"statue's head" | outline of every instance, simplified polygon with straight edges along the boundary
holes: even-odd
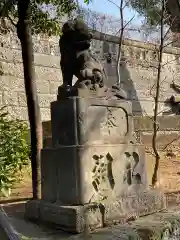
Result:
[[[82,19],[76,18],[75,19],[65,22],[62,28],[62,33],[65,40],[66,38],[66,42],[69,46],[70,45],[76,49],[77,50],[81,50],[88,49],[90,46],[90,42],[92,38],[92,34],[89,31],[88,27]]]

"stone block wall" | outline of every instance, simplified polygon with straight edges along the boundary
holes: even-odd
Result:
[[[120,67],[121,73],[121,83],[133,105],[133,115],[152,115],[154,107],[154,100],[152,95],[154,94],[154,83],[157,77],[157,46],[136,41],[128,40],[124,40],[123,45],[123,54]],[[6,35],[0,35],[0,106],[7,105],[9,110],[13,117],[17,117],[21,119],[27,120],[27,113],[25,92],[24,89],[23,70],[20,44],[15,33],[11,33]],[[41,110],[41,116],[43,121],[50,120],[50,102],[56,99],[57,88],[62,82],[62,77],[60,67],[60,60],[58,42],[58,38],[54,37],[35,36],[33,38],[36,76],[37,88]],[[100,58],[104,63],[108,77],[108,84],[111,85],[117,83],[116,70],[116,61],[118,49],[118,37],[96,33],[92,45],[92,50],[98,54]],[[163,102],[166,98],[175,93],[168,87],[172,80],[178,80],[180,75],[180,69],[179,65],[180,59],[180,49],[167,47],[164,52],[163,57],[163,68],[161,80],[161,85],[159,111],[160,116],[166,108]],[[109,52],[112,54],[112,63],[110,64],[106,62],[106,57]]]
[[[175,149],[179,150],[180,148],[180,116],[158,116],[157,120],[159,128],[157,132],[157,145],[159,150],[164,150]],[[134,116],[134,129],[136,137],[139,143],[142,143],[148,148],[152,146],[153,128],[153,120],[147,116]]]
[[[17,117],[23,120],[28,120],[26,99],[24,87],[23,67],[22,63],[21,50],[20,44],[17,38],[13,33],[8,35],[0,35],[0,101],[0,106],[7,105],[8,109],[12,116]],[[34,38],[34,49],[35,53],[34,56],[36,77],[37,89],[39,99],[39,103],[41,108],[41,116],[43,121],[50,119],[50,102],[56,99],[57,90],[58,86],[62,83],[62,78],[59,63],[60,65],[59,50],[57,44],[57,42],[53,42],[52,38],[50,42],[48,38],[42,38],[38,40],[38,38]]]

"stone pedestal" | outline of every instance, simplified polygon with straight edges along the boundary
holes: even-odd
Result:
[[[52,136],[53,146],[55,147],[60,146],[64,146],[98,144],[112,144],[129,143],[133,138],[133,125],[132,110],[131,103],[123,100],[123,101],[88,98],[87,99],[75,97],[67,100],[53,102],[51,105]]]
[[[26,206],[26,214],[29,219],[38,219],[44,221],[51,222],[59,225],[62,229],[78,233],[84,231],[87,227],[91,229],[113,223],[126,221],[135,216],[140,216],[163,210],[166,206],[166,201],[163,194],[155,190],[150,190],[148,186],[145,162],[145,156],[144,149],[134,143],[133,134],[133,124],[131,104],[123,100],[110,100],[90,98],[83,98],[73,97],[69,99],[53,102],[51,106],[52,136],[53,148],[43,149],[41,161],[42,187],[42,200],[28,202]]]
[[[144,152],[133,145],[121,144],[112,145],[108,144],[109,145],[71,146],[65,146],[52,149],[44,149],[42,152],[42,199],[46,201],[55,202],[59,202],[63,204],[74,205],[93,203],[99,201],[103,198],[107,199],[116,198],[129,190],[133,184],[137,184],[147,190],[147,181],[144,162],[140,160],[144,158]]]

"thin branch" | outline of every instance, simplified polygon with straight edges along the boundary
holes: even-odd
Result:
[[[165,44],[163,48],[165,48],[171,44],[176,43],[177,42],[177,38],[176,40],[170,42],[166,44]]]
[[[125,29],[127,26],[127,24],[128,26],[130,22],[134,19],[135,15],[124,25],[123,24],[123,28],[121,28],[114,34],[116,35],[121,31],[125,30]],[[126,30],[131,31],[139,31],[132,28],[129,28]]]
[[[158,124],[157,121],[159,96],[160,94],[160,84],[162,65],[163,48],[164,40],[164,23],[165,5],[165,0],[162,0],[161,5],[162,3],[161,14],[161,25],[160,23],[161,29],[161,36],[159,50],[159,56],[158,71],[156,87],[155,105],[153,121],[153,131],[152,146],[155,156],[155,163],[154,170],[152,178],[152,185],[154,188],[158,180],[157,177],[157,175],[159,167],[160,156],[157,149],[157,129]]]
[[[81,12],[80,5],[79,7],[79,2],[80,1],[76,0],[77,9],[77,13],[80,14]]]
[[[128,6],[128,2],[126,2],[123,7],[123,10]]]
[[[120,63],[121,59],[122,45],[123,40],[124,26],[123,11],[123,6],[124,0],[121,0],[120,5],[119,11],[120,11],[121,28],[122,29],[120,33],[119,49],[118,50],[118,59],[116,69],[118,80],[117,84],[120,85],[121,80],[120,71]]]
[[[176,84],[175,85],[174,79],[172,83],[170,86],[175,92],[179,94],[180,92],[180,85]]]
[[[166,150],[169,145],[176,141],[180,139],[180,136],[177,137],[168,143],[166,144],[162,150],[162,151]]]
[[[171,63],[176,61],[176,59],[173,59],[166,62],[167,63],[162,64],[162,68],[167,65]]]
[[[170,31],[172,26],[173,25],[176,18],[177,17],[173,18],[173,19],[171,23],[171,24],[168,29],[164,35],[164,40]],[[165,46],[164,45],[164,47],[165,47]]]
[[[117,4],[111,0],[107,0],[114,5],[118,8],[119,8],[118,4]]]

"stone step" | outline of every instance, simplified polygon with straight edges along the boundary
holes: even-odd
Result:
[[[0,214],[0,219],[3,219],[5,215],[5,222],[0,221],[0,239],[5,240],[17,239],[36,240],[82,240],[86,239],[97,240],[138,240],[176,240],[180,239],[180,207],[178,206],[170,208],[161,212],[139,218],[133,221],[129,221],[127,224],[116,225],[99,229],[91,233],[86,232],[82,234],[74,235],[65,233],[59,230],[50,228],[24,220],[23,216],[24,214],[24,207],[25,203],[12,204],[4,205],[3,208],[5,214],[1,211]],[[8,226],[8,232],[3,230]],[[17,236],[18,233],[19,238],[13,238],[13,236]],[[8,235],[2,235],[5,231]]]

